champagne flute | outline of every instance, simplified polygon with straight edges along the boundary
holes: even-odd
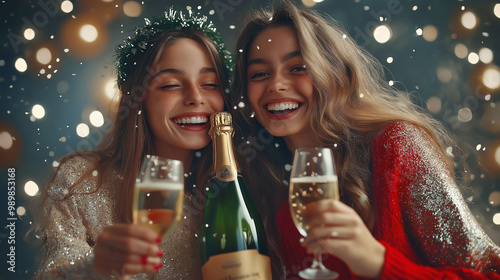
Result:
[[[171,233],[181,218],[184,195],[184,182],[183,165],[181,161],[169,159],[165,159],[157,156],[146,155],[144,159],[135,185],[134,196],[133,221],[136,224],[143,225],[153,230],[162,238]]]
[[[339,199],[338,181],[335,173],[334,162],[331,150],[328,148],[300,148],[295,151],[289,189],[289,200],[292,218],[299,232],[306,238],[309,227],[302,214],[307,204],[324,199]],[[338,273],[330,270],[323,265],[320,252],[315,252],[312,266],[299,272],[299,276],[305,279],[334,279],[338,277]]]

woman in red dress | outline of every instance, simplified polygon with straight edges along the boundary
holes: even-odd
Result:
[[[272,11],[256,13],[245,26],[238,41],[233,96],[235,122],[242,128],[236,138],[240,159],[256,199],[260,203],[271,245],[274,274],[276,278],[298,279],[297,273],[310,265],[314,250],[322,250],[325,265],[341,274],[340,278],[423,279],[500,279],[500,248],[491,241],[471,214],[458,189],[453,170],[453,158],[445,153],[445,148],[453,144],[443,127],[410,101],[407,95],[391,88],[383,78],[383,68],[378,61],[355,44],[351,37],[332,20],[324,18],[313,11],[300,9],[289,2],[281,2]],[[310,231],[303,242],[291,218],[288,203],[289,162],[296,147],[327,146],[333,150],[339,177],[341,201],[323,200],[307,206],[306,214],[309,218]]]

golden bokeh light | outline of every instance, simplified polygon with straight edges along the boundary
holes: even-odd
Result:
[[[101,127],[104,123],[104,118],[103,114],[99,111],[95,110],[96,111],[91,112],[89,116],[90,123],[95,127]]]
[[[30,28],[27,28],[24,32],[24,36],[26,40],[32,40],[35,38],[35,34],[36,35],[34,30]]]
[[[460,43],[458,43],[455,47],[454,52],[457,57],[462,59],[466,57],[467,57],[468,53],[468,49],[467,48],[464,44]]]
[[[500,140],[497,140],[487,145],[486,150],[486,151],[487,152],[481,153],[481,165],[485,172],[487,173],[494,178],[496,178],[500,177]]]
[[[19,163],[22,153],[23,149],[23,145],[22,136],[18,130],[11,123],[4,121],[0,120],[0,149],[2,156],[0,156],[0,167],[4,167],[6,168],[14,166]]]
[[[423,37],[426,41],[430,42],[435,41],[438,35],[438,31],[436,27],[432,25],[427,25],[423,30]]]
[[[427,108],[431,113],[436,114],[440,112],[442,107],[442,103],[440,98],[436,97],[430,97],[427,101]]]
[[[470,72],[470,82],[476,96],[483,98],[490,94],[488,98],[492,98],[500,92],[500,68],[494,64],[484,64],[480,63]]]
[[[76,128],[76,132],[79,137],[83,138],[88,136],[90,132],[90,129],[88,125],[84,123],[79,123]]]
[[[436,72],[437,74],[437,76],[440,82],[447,83],[451,81],[453,77],[453,73],[451,69],[447,67],[439,67]]]
[[[492,219],[494,224],[499,225],[500,225],[500,213],[497,213],[493,215],[493,219]]]
[[[500,88],[500,71],[498,68],[492,67],[488,67],[484,72],[482,76],[482,81],[483,83],[487,88],[495,90]]]
[[[123,5],[123,11],[126,16],[131,17],[139,17],[142,12],[142,8],[141,4],[135,1],[125,1]]]
[[[452,32],[452,38],[454,39],[458,38],[462,39],[466,39],[470,38],[476,34],[477,28],[479,24],[479,20],[473,10],[468,9],[467,11],[463,6],[461,7],[455,7],[450,20],[449,25],[450,23],[450,28]]]
[[[463,26],[464,27],[468,29],[474,29],[477,25],[478,20],[477,19],[476,15],[472,12],[468,11],[464,13],[463,14],[461,17],[461,23]]]
[[[28,67],[27,66],[26,60],[22,58],[18,58],[15,63],[15,68],[20,72],[24,72],[26,71]]]
[[[302,0],[302,2],[305,6],[310,7],[312,7],[317,3],[313,0]]]
[[[387,42],[391,39],[392,35],[392,31],[389,26],[385,25],[381,25],[374,29],[373,35],[375,39],[377,42],[382,44]]]
[[[482,62],[486,64],[488,64],[492,62],[493,60],[493,53],[491,49],[487,48],[481,48],[478,54],[481,61]]]
[[[37,104],[32,107],[32,115],[37,119],[42,119],[45,115],[45,110],[43,106],[38,104]]]
[[[82,26],[81,27],[79,31],[79,35],[85,42],[89,42],[90,43],[95,41],[98,37],[98,32],[95,26],[94,26],[90,24],[86,24]]]
[[[72,12],[74,7],[72,2],[67,0],[66,0],[62,2],[61,3],[61,9],[64,13],[68,13]]]
[[[36,53],[36,60],[40,63],[46,65],[50,63],[52,59],[52,55],[50,50],[48,48],[44,47],[41,47]]]
[[[108,45],[109,39],[109,31],[107,26],[97,17],[91,14],[92,15],[78,15],[75,19],[71,18],[64,22],[61,31],[62,48],[67,49],[67,53],[71,56],[81,59],[89,59],[97,57],[105,50]]]
[[[473,52],[471,52],[470,54],[469,52],[468,58],[468,62],[472,64],[477,64],[479,61],[479,55],[477,53]]]
[[[38,186],[35,182],[30,180],[26,184],[25,182],[24,189],[25,193],[29,196],[33,196],[37,195],[38,191],[39,191],[39,187]]]

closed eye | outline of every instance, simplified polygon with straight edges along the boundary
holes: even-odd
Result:
[[[176,84],[170,84],[166,85],[160,86],[161,89],[170,89],[180,87],[180,85]]]
[[[297,66],[292,68],[291,71],[292,72],[299,72],[306,71],[306,66],[304,65],[300,65],[302,66]]]
[[[258,72],[250,76],[250,79],[255,79],[263,77],[270,75],[269,74],[265,72]]]
[[[205,88],[211,89],[215,89],[219,87],[219,85],[215,83],[208,83],[201,85]]]

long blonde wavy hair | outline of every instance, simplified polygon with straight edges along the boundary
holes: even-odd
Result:
[[[424,130],[443,152],[446,145],[453,143],[443,126],[411,101],[408,94],[392,89],[384,79],[384,70],[381,64],[370,54],[358,46],[343,28],[335,20],[325,17],[314,11],[296,7],[291,1],[282,1],[270,10],[257,11],[251,16],[241,32],[237,45],[236,67],[234,75],[231,100],[234,107],[233,114],[237,128],[236,144],[242,168],[247,174],[250,188],[260,207],[269,237],[270,250],[277,250],[277,231],[275,217],[277,210],[287,198],[287,186],[282,182],[288,180],[284,165],[290,162],[291,154],[282,138],[276,137],[271,141],[269,133],[254,118],[248,101],[247,82],[247,67],[249,48],[256,36],[268,27],[291,26],[297,35],[299,47],[315,90],[312,104],[316,109],[311,117],[310,124],[322,146],[332,148],[336,162],[342,201],[356,210],[369,229],[373,229],[376,214],[372,203],[371,186],[371,142],[389,124],[399,121],[408,122]],[[272,269],[278,272],[280,260],[278,255],[275,251],[271,256],[276,264]],[[454,174],[451,159],[448,163],[451,174]],[[252,164],[255,159],[260,163]],[[242,101],[247,106],[240,106]]]

